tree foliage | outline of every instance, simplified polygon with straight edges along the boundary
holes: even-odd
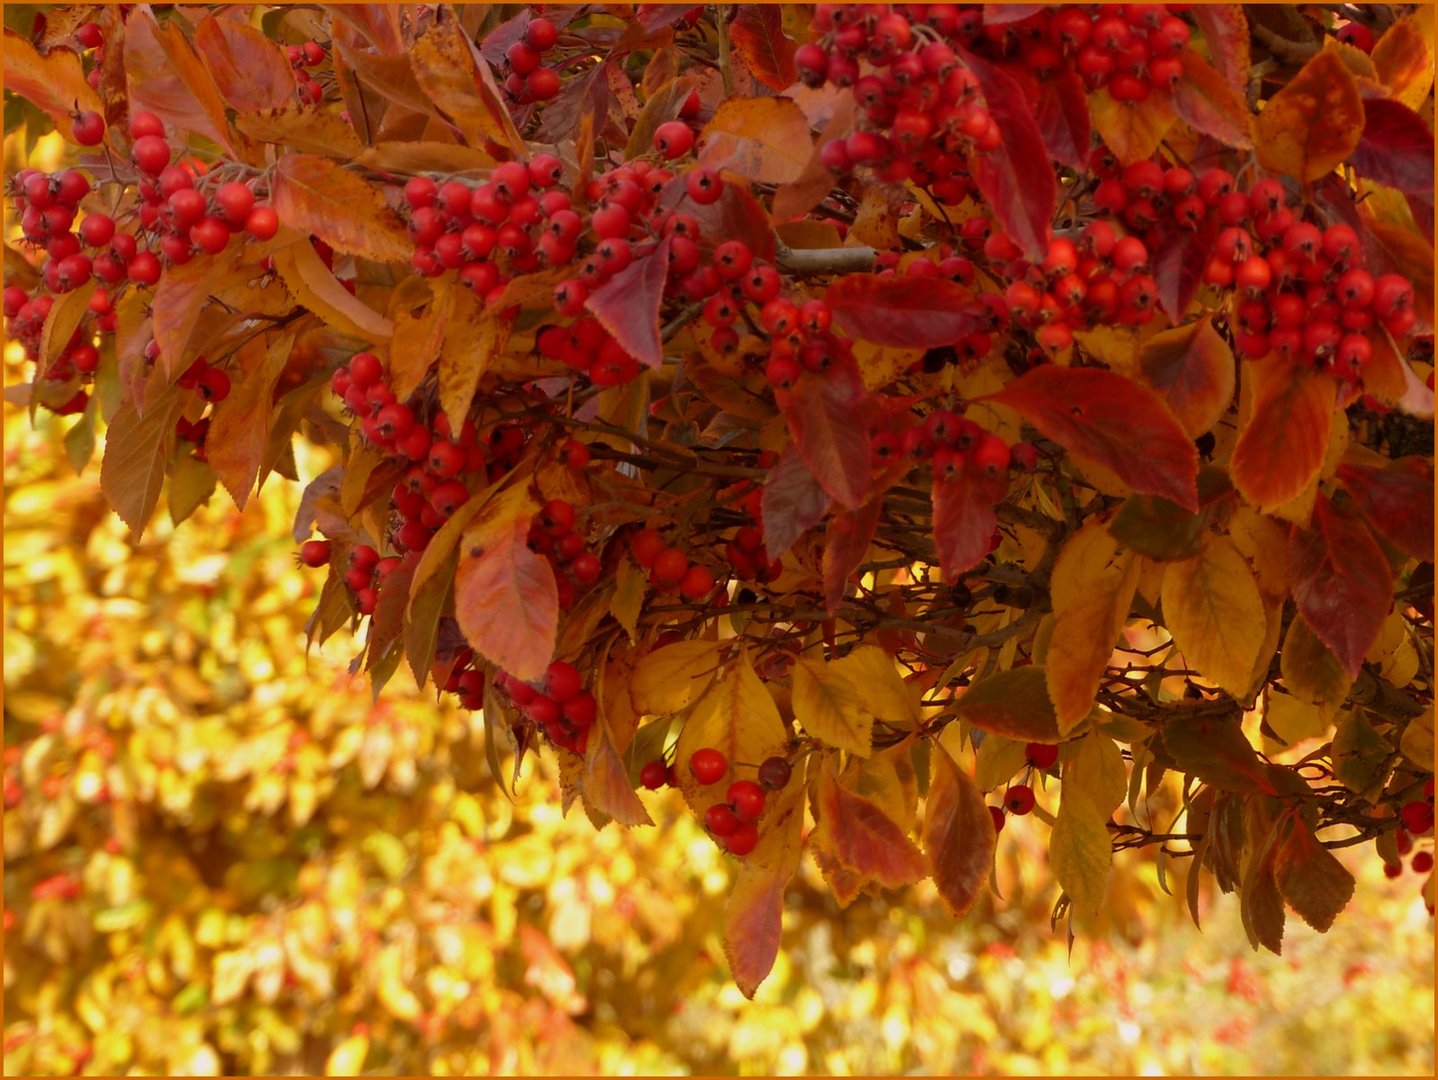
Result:
[[[1432,827],[1432,94],[1432,9],[1374,8],[1343,22],[1292,7],[849,7],[419,7],[50,9],[5,34],[9,107],[83,146],[74,169],[14,176],[17,233],[7,238],[5,314],[36,367],[10,400],[76,417],[65,447],[83,465],[106,423],[100,487],[138,537],[164,501],[178,524],[222,486],[239,506],[275,473],[295,479],[295,436],[332,447],[335,463],[307,485],[292,532],[304,563],[323,576],[307,638],[321,644],[348,624],[363,642],[354,664],[380,689],[401,670],[477,714],[494,783],[507,786],[531,754],[555,755],[561,807],[581,806],[597,827],[650,823],[645,792],[669,784],[739,868],[725,918],[727,956],[740,990],[751,996],[776,962],[785,888],[808,852],[839,903],[929,878],[955,914],[982,893],[1007,814],[1050,823],[1056,919],[1101,911],[1116,850],[1159,844],[1236,893],[1250,943],[1280,949],[1287,909],[1323,931],[1350,900],[1355,881],[1328,849],[1372,842],[1387,864]],[[1170,774],[1182,778],[1179,812],[1158,819],[1153,800]]]

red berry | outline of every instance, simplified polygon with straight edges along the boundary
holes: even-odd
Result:
[[[1431,871],[1434,865],[1434,857],[1431,851],[1424,850],[1414,854],[1410,863],[1412,871],[1419,874],[1425,874]]]
[[[245,230],[252,238],[262,241],[268,240],[274,237],[278,231],[279,221],[276,213],[270,206],[256,206],[247,216],[245,220]]]
[[[774,756],[765,760],[758,769],[758,782],[761,787],[768,791],[779,790],[787,786],[792,775],[792,767],[787,759],[779,756]]]
[[[1425,801],[1412,801],[1401,807],[1399,811],[1399,816],[1408,832],[1416,836],[1425,834],[1433,828],[1434,822],[1434,807]]]
[[[749,780],[739,780],[730,785],[726,796],[736,815],[740,820],[755,820],[762,816],[765,805],[765,793],[760,784]]]
[[[553,47],[557,41],[558,31],[553,22],[546,18],[536,17],[530,20],[526,26],[523,37],[525,42],[532,48],[541,52]]]
[[[1001,832],[1004,826],[1006,818],[1004,811],[1001,807],[995,806],[989,806],[988,809],[992,820],[995,833]]]
[[[752,852],[757,845],[758,839],[758,830],[754,822],[747,821],[738,823],[734,830],[725,837],[724,846],[732,854],[741,858]]]
[[[666,547],[655,560],[652,568],[655,575],[660,581],[669,584],[675,584],[685,578],[690,566],[688,558],[683,551],[674,547]]]
[[[665,549],[665,541],[657,529],[646,528],[630,537],[630,551],[636,563],[642,568],[649,569],[653,567],[656,560]]]
[[[709,747],[704,747],[694,752],[690,759],[689,766],[691,772],[699,783],[706,786],[717,782],[726,774],[728,767],[727,759],[719,750]]]
[[[330,560],[332,547],[331,542],[324,540],[311,540],[306,542],[301,546],[300,553],[301,562],[307,567],[316,568],[327,565]]]
[[[146,111],[138,111],[130,113],[129,126],[129,133],[134,140],[149,136],[163,137],[165,133],[163,121],[156,114]]]
[[[1056,744],[1028,743],[1025,748],[1026,759],[1034,767],[1041,770],[1046,770],[1051,767],[1057,762],[1059,755],[1059,748]]]
[[[169,165],[171,149],[167,141],[158,135],[146,135],[136,139],[132,146],[131,153],[132,159],[137,167],[146,174],[157,177]]]
[[[1011,813],[1017,816],[1027,815],[1032,810],[1035,804],[1035,795],[1031,788],[1025,785],[1014,785],[1007,790],[1004,797],[1004,807]]]
[[[240,228],[244,226],[255,203],[254,192],[245,184],[238,181],[231,181],[220,186],[215,193],[215,202],[222,218],[230,226]]]
[[[76,142],[84,146],[95,146],[103,141],[105,129],[105,123],[103,118],[97,111],[87,110],[80,113],[74,120],[72,126],[72,132]]]
[[[200,250],[212,255],[221,252],[228,244],[230,237],[229,229],[220,219],[212,216],[204,216],[189,229],[190,240]]]
[[[657,790],[665,785],[667,781],[667,772],[665,763],[660,759],[650,761],[643,766],[640,773],[640,784],[650,790]]]
[[[93,22],[87,22],[78,26],[74,33],[76,41],[86,50],[96,48],[103,44],[103,33],[100,26]]]
[[[693,130],[683,121],[673,120],[660,125],[655,131],[653,142],[654,147],[665,159],[673,159],[683,156],[692,148],[694,140]]]
[[[714,836],[724,837],[731,835],[740,825],[739,819],[731,807],[721,802],[708,808],[705,817],[705,826]]]
[[[576,667],[564,661],[554,661],[548,666],[544,681],[545,693],[553,700],[562,704],[575,697],[582,690],[583,680],[582,675]]]
[[[724,186],[722,178],[713,169],[700,168],[692,171],[686,176],[686,190],[690,198],[697,204],[706,205],[716,202],[722,195]]]
[[[687,571],[680,580],[680,591],[683,596],[691,600],[699,600],[709,595],[713,590],[715,582],[712,572],[707,568],[701,565],[696,564],[689,567]],[[658,571],[658,564],[656,564],[656,574]]]

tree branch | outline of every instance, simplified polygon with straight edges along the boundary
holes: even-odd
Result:
[[[776,263],[781,270],[796,275],[817,275],[865,272],[873,270],[878,253],[872,248],[859,246],[851,247],[812,249],[793,249],[781,243],[776,248]]]

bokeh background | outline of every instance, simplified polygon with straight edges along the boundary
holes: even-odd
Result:
[[[289,535],[300,487],[274,477],[243,515],[219,492],[178,530],[163,513],[138,543],[108,510],[98,488],[98,455],[77,475],[63,437],[73,420],[4,408],[4,1046],[6,1074],[511,1073],[1433,1074],[1433,927],[1412,872],[1390,881],[1370,848],[1339,851],[1359,879],[1355,900],[1326,937],[1291,919],[1281,958],[1250,951],[1233,898],[1203,893],[1201,933],[1184,911],[1184,863],[1134,851],[1118,856],[1103,918],[1077,925],[1073,944],[1048,921],[1055,896],[1042,829],[1013,818],[1000,839],[996,896],[956,924],[924,886],[839,908],[807,862],[788,893],[783,954],[753,1003],[728,979],[719,927],[733,867],[687,815],[676,792],[647,793],[657,829],[595,831],[580,809],[561,814],[551,760],[527,760],[512,803],[489,772],[482,722],[397,675],[378,702],[346,666],[357,648],[343,633],[307,654],[304,631],[319,573],[297,568]],[[296,446],[302,479],[327,467],[324,450]],[[51,137],[34,147],[32,163],[53,169],[62,147]],[[18,347],[5,349],[6,386],[28,377]],[[7,168],[21,151],[7,136]]]

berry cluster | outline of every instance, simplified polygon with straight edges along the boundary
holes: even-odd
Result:
[[[758,823],[765,810],[767,793],[785,788],[792,775],[792,767],[787,758],[776,756],[767,759],[758,767],[756,780],[734,780],[727,788],[724,801],[711,805],[705,813],[705,828],[727,852],[741,858],[752,852],[759,842]],[[708,787],[718,783],[728,774],[730,764],[722,752],[712,747],[704,747],[694,751],[689,763],[691,774],[700,785]],[[663,785],[662,773],[673,784],[672,768],[667,770],[662,761],[656,760],[647,764],[641,775],[641,784],[654,790]]]
[[[1039,77],[1048,78],[1065,69],[1077,71],[1091,90],[1105,87],[1116,100],[1135,102],[1146,98],[1155,86],[1170,87],[1183,72],[1177,55],[1189,42],[1190,27],[1173,13],[1182,7],[1149,4],[1096,8],[1069,5],[1045,9],[1021,20],[1001,25],[985,24],[982,6],[820,4],[811,23],[820,40],[800,47],[794,54],[799,77],[814,88],[829,82],[851,89],[867,126],[842,140],[832,140],[822,150],[825,166],[840,173],[865,165],[887,181],[911,180],[945,202],[957,204],[973,191],[969,164],[972,154],[993,150],[1002,136],[980,94],[978,81],[959,56],[959,47],[995,58],[1019,58]]]
[[[297,89],[302,104],[315,105],[324,100],[325,88],[320,82],[314,79],[309,69],[323,64],[327,56],[323,45],[312,39],[300,45],[289,44],[285,48],[286,56],[296,75]]]
[[[583,677],[577,668],[565,661],[554,661],[549,666],[544,677],[536,683],[525,683],[502,671],[497,674],[494,683],[495,687],[504,692],[526,718],[542,729],[553,745],[583,756],[586,749],[589,732],[597,715],[598,702],[591,692],[583,688]]]
[[[558,39],[558,29],[550,19],[534,16],[525,26],[521,39],[510,45],[505,54],[508,73],[503,83],[504,89],[518,103],[542,102],[553,98],[560,90],[560,77],[556,68],[544,66],[544,54],[555,47]]]
[[[1028,782],[1009,786],[1004,793],[1002,805],[988,807],[996,832],[1002,831],[1007,815],[1023,816],[1032,812],[1036,803],[1035,793]],[[1059,747],[1053,744],[1027,743],[1025,749],[1027,766],[1026,779],[1035,771],[1045,773],[1058,762]]]
[[[1409,800],[1399,808],[1398,817],[1402,824],[1395,832],[1396,851],[1400,861],[1384,862],[1384,874],[1390,878],[1396,878],[1403,873],[1402,857],[1412,854],[1409,864],[1411,870],[1417,874],[1427,874],[1434,868],[1434,856],[1432,850],[1426,849],[1413,852],[1414,838],[1430,835],[1433,831],[1435,819],[1434,804],[1434,782],[1431,778],[1423,785],[1422,798]]]

